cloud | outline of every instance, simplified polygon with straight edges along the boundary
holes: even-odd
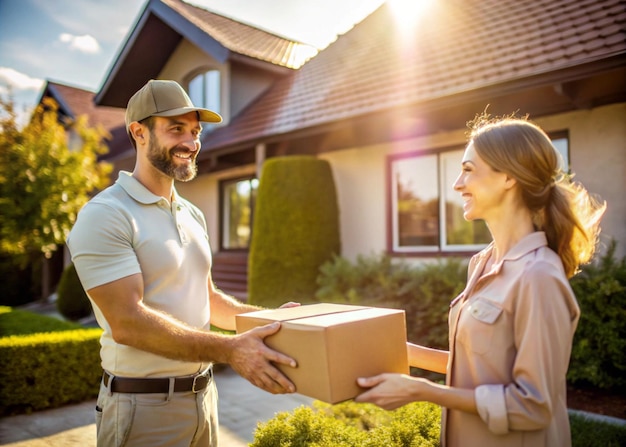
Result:
[[[69,44],[70,48],[81,52],[91,54],[95,54],[99,53],[101,49],[99,44],[97,40],[93,37],[89,35],[78,36],[67,33],[63,33],[58,37],[61,42]]]
[[[0,83],[9,86],[15,90],[28,90],[37,91],[41,89],[44,83],[44,80],[31,77],[14,69],[6,67],[0,67]]]

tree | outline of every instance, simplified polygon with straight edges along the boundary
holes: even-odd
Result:
[[[49,258],[59,245],[63,244],[81,207],[87,202],[91,194],[107,185],[111,166],[98,160],[98,155],[106,153],[107,149],[103,141],[106,134],[102,128],[89,128],[85,116],[71,122],[60,123],[58,116],[58,107],[54,101],[46,99],[35,110],[29,123],[20,129],[17,124],[13,101],[0,96],[0,255],[20,261],[22,266],[41,257]]]

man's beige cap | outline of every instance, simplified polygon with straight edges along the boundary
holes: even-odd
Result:
[[[207,109],[194,106],[191,100],[185,91],[177,82],[170,80],[151,80],[138,91],[130,98],[126,111],[125,119],[127,132],[131,122],[140,121],[151,116],[169,117],[181,115],[194,111],[198,112],[200,122],[218,123],[222,121],[222,117],[217,113]]]

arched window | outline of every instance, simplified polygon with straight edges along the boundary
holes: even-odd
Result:
[[[195,106],[203,107],[221,114],[221,92],[220,71],[212,69],[196,75],[190,81],[188,85],[188,93]]]

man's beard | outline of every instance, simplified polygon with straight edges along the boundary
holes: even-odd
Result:
[[[158,145],[156,139],[152,138],[148,150],[148,159],[154,167],[169,177],[182,182],[186,182],[195,178],[197,174],[197,166],[195,162],[195,154],[191,154],[189,150],[182,146],[176,146],[168,150],[165,147]],[[176,152],[180,153],[189,154],[194,161],[189,164],[185,164],[177,165],[173,159]]]

